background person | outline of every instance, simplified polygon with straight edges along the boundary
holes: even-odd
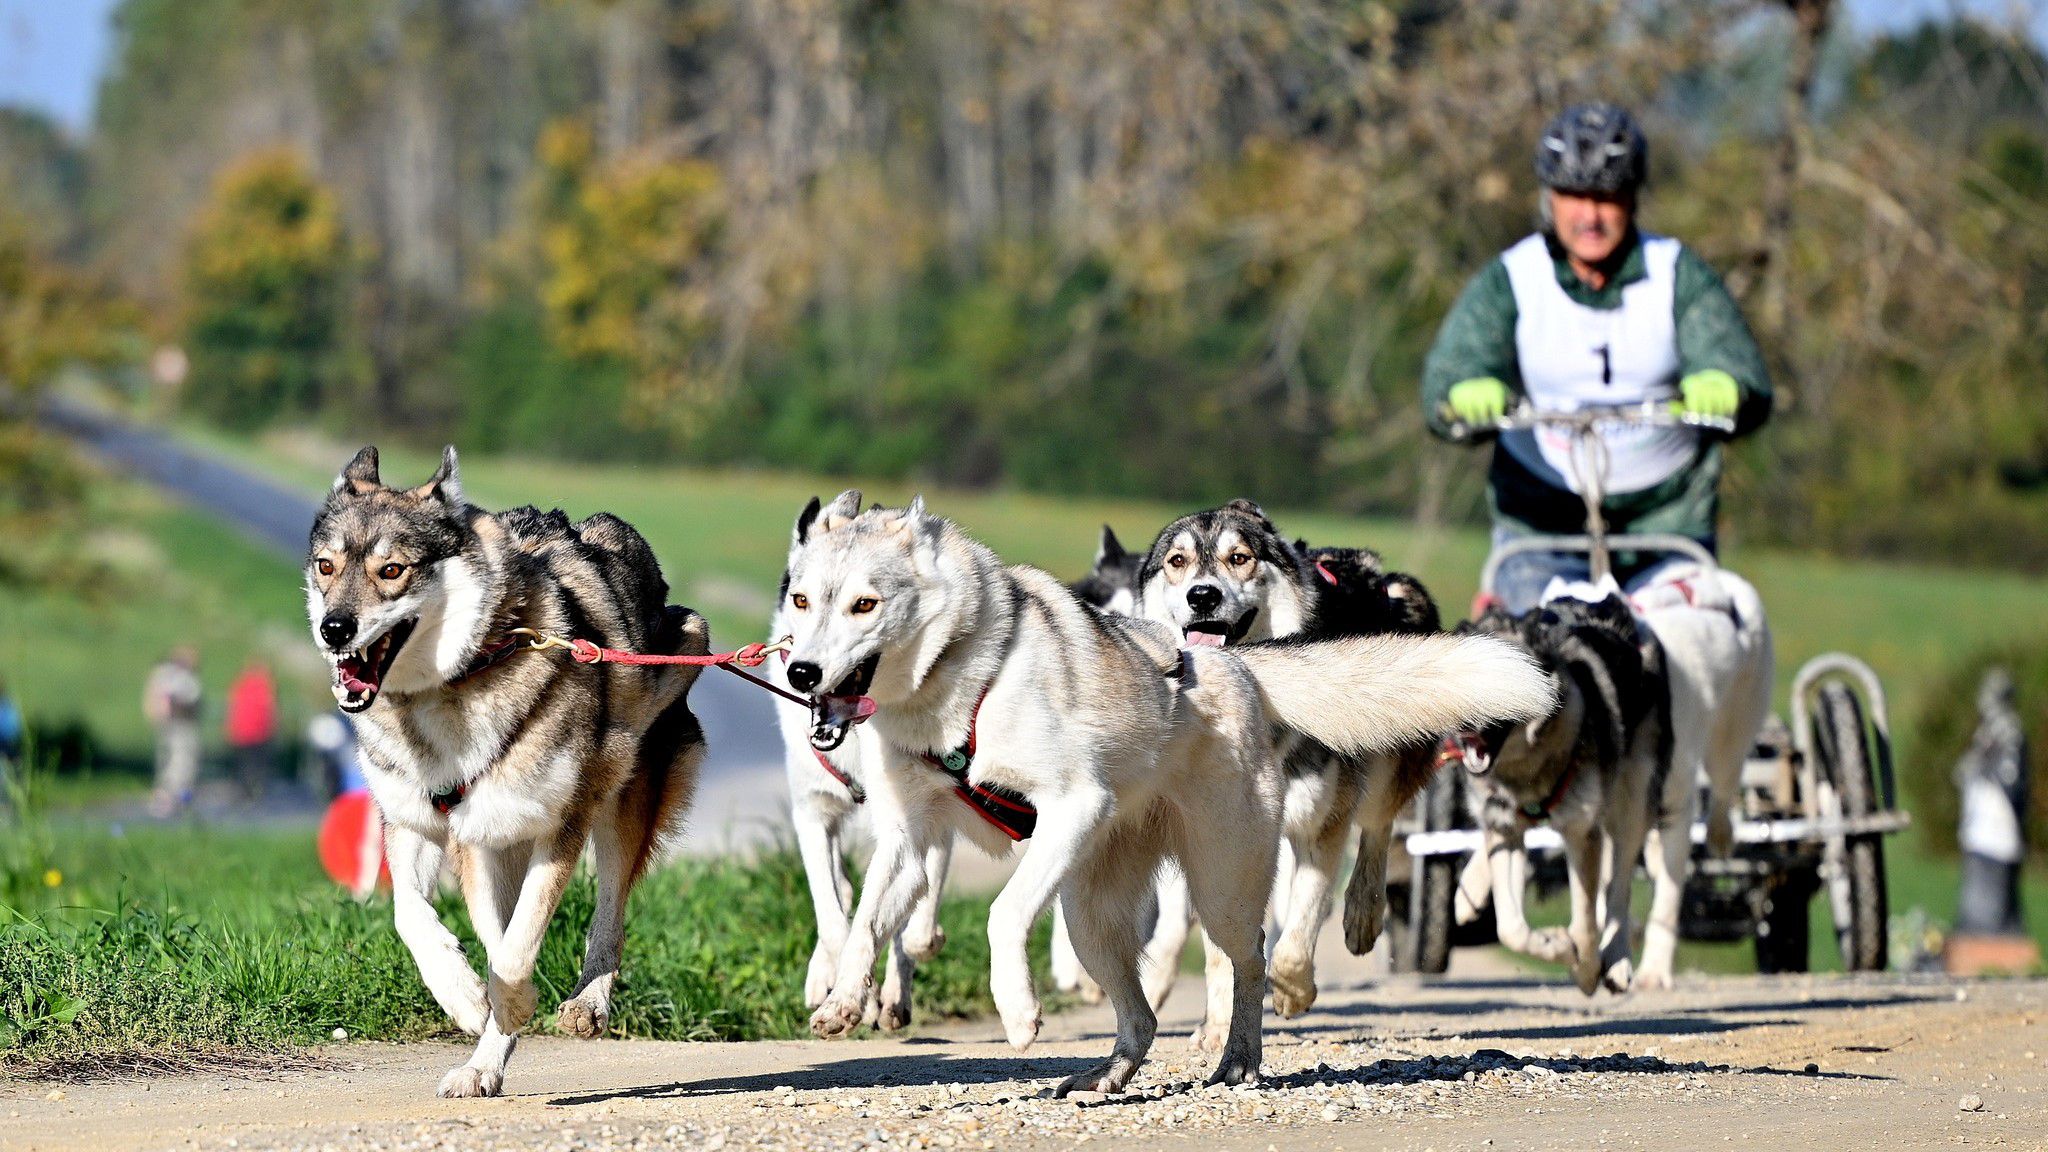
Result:
[[[1494,260],[1468,284],[1445,320],[1424,366],[1424,417],[1434,433],[1449,439],[1452,420],[1484,430],[1524,398],[1545,410],[1669,400],[1698,416],[1734,418],[1738,437],[1766,422],[1773,399],[1763,357],[1731,296],[1713,270],[1680,241],[1640,231],[1635,217],[1647,170],[1647,141],[1629,113],[1609,103],[1569,107],[1547,126],[1535,154],[1542,227]],[[1610,532],[1665,532],[1691,537],[1714,550],[1722,458],[1718,436],[1688,427],[1613,427],[1600,432],[1609,465],[1602,506]],[[1488,479],[1495,547],[1528,534],[1577,534],[1585,529],[1585,510],[1573,472],[1569,434],[1521,429],[1500,434]],[[1497,571],[1495,595],[1511,613],[1532,609],[1552,577],[1586,580],[1590,564],[1580,554],[1536,552],[1509,558]],[[1615,556],[1616,579],[1641,582],[1661,557]]]
[[[200,766],[200,738],[199,719],[203,693],[197,673],[198,655],[195,648],[180,645],[154,668],[146,681],[143,696],[143,711],[154,729],[156,750],[155,785],[150,808],[152,815],[162,819],[175,815],[191,804]]]
[[[0,679],[0,810],[10,805],[16,765],[20,762],[24,744],[24,724],[19,707],[4,681]]]
[[[277,701],[275,684],[267,668],[261,661],[250,660],[229,686],[223,724],[224,735],[230,748],[236,779],[246,799],[260,799],[273,768],[273,746],[277,732]]]

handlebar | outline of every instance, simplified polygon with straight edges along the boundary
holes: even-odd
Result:
[[[1689,427],[1730,435],[1735,431],[1735,421],[1728,418],[1700,416],[1686,413],[1676,402],[1649,400],[1634,404],[1592,405],[1573,410],[1541,409],[1524,402],[1490,424],[1473,426],[1452,419],[1448,429],[1455,440],[1468,440],[1481,433],[1553,427],[1591,432],[1608,425],[1675,427]]]

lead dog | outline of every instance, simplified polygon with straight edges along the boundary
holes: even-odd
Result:
[[[685,698],[698,669],[574,665],[563,659],[525,653],[513,629],[526,628],[643,652],[703,654],[709,637],[701,616],[665,604],[667,588],[650,548],[627,523],[602,513],[573,525],[559,512],[485,512],[463,500],[452,447],[428,482],[410,490],[381,483],[375,448],[364,448],[339,475],[312,525],[304,572],[309,616],[341,709],[356,715],[364,773],[386,826],[396,926],[437,1003],[479,1043],[470,1059],[441,1079],[444,1098],[497,1095],[517,1036],[537,1008],[533,970],[546,928],[587,842],[593,845],[598,896],[581,978],[558,1012],[562,1030],[586,1038],[604,1033],[620,959],[627,895],[666,841],[680,833],[705,745]],[[431,903],[445,854],[454,868],[488,959],[489,987],[480,982]]]
[[[1020,830],[1030,835],[1023,859],[990,910],[991,988],[1009,1040],[1022,1049],[1036,1038],[1041,1016],[1024,949],[1029,926],[1058,895],[1078,954],[1117,1010],[1117,1037],[1109,1060],[1060,1084],[1060,1090],[1120,1091],[1149,1052],[1157,1024],[1140,982],[1137,911],[1162,857],[1180,860],[1194,906],[1232,975],[1226,1043],[1212,1082],[1237,1083],[1256,1076],[1260,1062],[1261,927],[1279,830],[1282,784],[1267,752],[1274,723],[1354,755],[1395,747],[1459,726],[1539,714],[1550,707],[1549,686],[1521,653],[1484,637],[1376,637],[1182,651],[1183,637],[1165,626],[1095,613],[1053,577],[1032,567],[1003,567],[992,552],[914,501],[909,508],[860,511],[860,492],[845,492],[807,527],[790,561],[786,616],[793,634],[788,681],[817,698],[821,732],[845,727],[870,712],[880,754],[868,791],[878,841],[831,994],[811,1018],[816,1035],[842,1037],[861,1023],[878,948],[901,928],[930,883],[924,860],[934,843],[960,833],[995,851]]]

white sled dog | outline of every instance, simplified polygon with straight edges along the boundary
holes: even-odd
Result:
[[[861,493],[849,490],[817,516],[791,559],[784,617],[793,633],[787,680],[817,699],[821,740],[870,712],[879,755],[867,789],[878,841],[830,994],[811,1019],[816,1035],[845,1036],[862,1022],[878,949],[901,929],[929,885],[928,850],[956,833],[993,852],[1028,838],[1023,860],[990,910],[991,988],[1009,1040],[1021,1049],[1036,1039],[1041,1017],[1024,950],[1030,924],[1058,895],[1078,954],[1117,1010],[1117,1037],[1109,1060],[1060,1084],[1059,1090],[1121,1091],[1149,1051],[1157,1023],[1140,983],[1137,911],[1162,857],[1180,860],[1195,909],[1231,969],[1233,996],[1225,1048],[1211,1082],[1241,1083],[1259,1072],[1264,971],[1260,932],[1279,833],[1281,780],[1268,755],[1272,723],[1357,755],[1397,746],[1439,731],[1541,714],[1551,706],[1550,686],[1522,653],[1482,637],[1378,637],[1186,650],[1171,628],[1096,613],[1048,573],[1003,565],[991,551],[922,507],[861,511]]]
[[[853,888],[845,867],[846,843],[854,818],[868,799],[863,779],[872,777],[879,754],[873,731],[862,725],[829,749],[813,745],[811,717],[792,707],[776,708],[783,743],[793,825],[812,900],[818,938],[806,972],[805,1006],[816,1009],[831,991],[853,908]],[[935,957],[946,941],[938,920],[939,905],[952,851],[952,837],[942,837],[927,849],[925,867],[929,882],[902,931],[892,939],[881,988],[864,1013],[865,1022],[893,1032],[912,1020],[912,979],[916,966]],[[822,503],[814,497],[798,518],[791,542],[792,556],[802,546]],[[788,574],[786,569],[770,637],[788,636]]]
[[[375,448],[364,448],[338,477],[311,529],[304,573],[310,621],[341,709],[356,715],[364,772],[386,827],[396,926],[432,995],[460,1028],[480,1038],[473,1055],[439,1083],[441,1097],[496,1096],[520,1030],[537,1008],[533,971],[544,933],[587,843],[593,844],[598,896],[581,978],[558,1012],[562,1031],[588,1039],[604,1033],[621,956],[625,905],[632,886],[679,828],[691,800],[705,744],[685,697],[698,668],[583,665],[531,653],[513,629],[529,629],[642,652],[704,654],[709,636],[701,616],[665,604],[666,586],[652,552],[634,528],[604,513],[573,524],[561,513],[522,508],[494,515],[464,502],[452,447],[427,483],[406,490],[381,483]],[[480,982],[432,905],[444,854],[451,860],[488,959],[489,985]]]
[[[1482,618],[1482,630],[1517,632],[1556,676],[1562,693],[1556,714],[1514,732],[1501,731],[1466,747],[1466,768],[1477,771],[1472,792],[1485,832],[1485,846],[1461,874],[1455,911],[1461,923],[1476,917],[1489,896],[1502,943],[1571,967],[1582,992],[1668,989],[1672,983],[1682,897],[1691,865],[1691,836],[1702,773],[1709,783],[1706,817],[1710,850],[1724,855],[1733,844],[1732,814],[1744,760],[1769,710],[1775,658],[1767,617],[1754,587],[1731,571],[1677,566],[1630,599],[1634,620],[1621,613],[1619,597],[1594,606],[1562,599],[1518,622]],[[1523,909],[1528,860],[1520,842],[1524,827],[1548,820],[1563,834],[1572,882],[1572,925],[1564,932],[1530,930]],[[1632,965],[1628,898],[1637,861],[1643,861],[1653,886],[1640,965]]]

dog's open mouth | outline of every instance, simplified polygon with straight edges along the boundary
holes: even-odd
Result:
[[[875,702],[867,696],[879,664],[879,652],[863,661],[829,691],[816,694],[813,698],[813,716],[812,743],[821,749],[830,750],[841,744],[851,726],[866,719],[875,712]]]
[[[371,643],[342,656],[335,664],[333,688],[339,707],[345,712],[358,713],[368,708],[374,701],[394,661],[416,626],[417,620],[405,620],[392,627]]]
[[[1184,629],[1184,641],[1188,647],[1223,647],[1241,640],[1250,630],[1258,610],[1254,607],[1233,624],[1220,620],[1202,620],[1190,622]]]

